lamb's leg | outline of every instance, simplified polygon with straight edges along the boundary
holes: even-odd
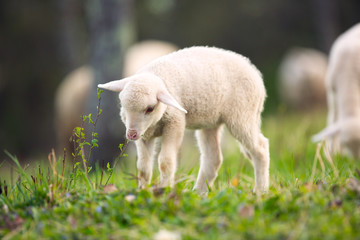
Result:
[[[220,126],[213,129],[204,129],[196,131],[196,136],[198,143],[200,151],[201,156],[200,157],[200,168],[198,176],[196,183],[194,187],[199,193],[203,193],[207,192],[208,188],[206,182],[211,187],[217,175],[218,169],[220,168],[223,158],[222,156],[220,143],[222,131],[222,127]]]
[[[332,90],[330,90],[328,91],[327,100],[329,110],[328,114],[327,123],[329,125],[331,125],[335,123],[337,119],[336,109],[336,105],[335,92]]]
[[[178,154],[182,141],[184,133],[185,128],[185,124],[182,124],[178,122],[176,123],[170,125],[172,126],[165,126],[163,130],[162,140],[161,144],[161,148],[158,160],[159,164],[160,176],[160,182],[159,187],[165,187],[170,186],[171,188],[174,184],[175,175],[177,164],[177,160]]]
[[[252,161],[254,166],[255,178],[255,183],[254,192],[259,193],[267,192],[269,187],[269,170],[270,164],[269,149],[269,142],[267,138],[266,138],[261,134],[259,134],[258,140],[258,144],[256,148],[250,150],[250,153],[252,157]]]
[[[148,185],[149,185],[151,181],[152,173],[153,163],[151,155],[153,150],[154,140],[146,141],[140,139],[136,141],[135,141],[137,152],[138,160],[137,158],[138,180],[138,184],[139,188],[144,188]]]
[[[245,129],[229,128],[234,137],[240,142],[241,146],[240,148],[247,157],[250,158],[254,167],[255,183],[254,192],[258,194],[259,193],[267,192],[269,187],[269,167],[270,163],[269,150],[269,144],[268,139],[263,136],[259,131],[254,131],[255,127],[254,127],[252,132],[249,127]]]
[[[327,125],[329,126],[334,125],[337,121],[338,120],[337,113],[336,96],[336,92],[329,86],[327,91],[328,93],[327,97],[328,107],[328,112]],[[327,146],[330,151],[330,152],[335,153],[339,151],[340,149],[339,140],[338,142],[338,138],[336,135],[328,139]]]

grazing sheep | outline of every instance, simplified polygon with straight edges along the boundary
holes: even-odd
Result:
[[[72,134],[74,128],[81,125],[81,120],[80,116],[85,113],[86,103],[91,87],[94,83],[93,69],[89,66],[82,66],[69,74],[61,83],[57,90],[55,100],[55,128],[57,139],[58,150],[68,147],[69,149],[73,149],[73,144],[69,143],[69,139]],[[164,41],[152,40],[148,40],[142,42],[136,43],[127,50],[124,57],[124,65],[123,76],[126,77],[135,73],[140,67],[159,57],[175,51],[178,49],[175,45]]]
[[[164,41],[154,40],[147,40],[135,44],[128,49],[125,54],[124,59],[123,73],[123,77],[127,77],[132,75],[136,73],[140,68],[144,66],[148,63],[157,58],[178,50],[178,47],[173,44]]]
[[[323,53],[317,50],[297,47],[291,49],[287,52],[280,65],[278,74],[279,78],[279,95],[284,103],[293,109],[303,110],[326,105],[325,77],[327,68],[327,56]]]
[[[240,142],[243,153],[253,162],[255,177],[255,184],[254,191],[260,193],[268,190],[269,182],[269,146],[268,139],[263,136],[260,129],[261,121],[261,115],[266,94],[261,74],[250,62],[247,58],[233,52],[215,48],[205,47],[190,47],[157,59],[144,67],[131,77],[99,85],[100,88],[120,92],[119,96],[121,104],[121,116],[127,130],[126,136],[130,140],[134,140],[137,148],[138,160],[137,164],[140,188],[144,187],[150,183],[152,174],[152,167],[151,154],[158,154],[154,148],[154,139],[161,136],[161,147],[158,160],[160,172],[160,187],[173,186],[176,167],[176,160],[183,136],[185,128],[197,129],[196,134],[201,154],[199,174],[194,188],[200,193],[207,192],[207,183],[211,186],[215,179],[222,160],[220,141],[223,125],[227,126],[232,135]]]
[[[360,23],[353,27],[338,37],[331,49],[329,63],[329,67],[326,80],[329,113],[328,111],[328,126],[322,131],[314,136],[312,140],[316,142],[327,138],[329,141],[329,147],[332,153],[338,152],[349,155],[356,158],[360,158]]]

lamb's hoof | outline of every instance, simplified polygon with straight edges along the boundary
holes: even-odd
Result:
[[[193,191],[196,191],[198,195],[203,197],[207,197],[208,193],[208,190],[207,189],[203,189],[195,187],[194,186]]]
[[[155,197],[156,195],[156,197],[164,194],[165,192],[165,188],[159,187],[153,187],[153,193]]]
[[[138,189],[142,189],[140,190],[145,189],[148,187],[148,184],[143,182],[139,182],[138,185]]]
[[[267,188],[254,188],[253,191],[254,194],[258,196],[264,195],[268,193],[269,191],[269,189]]]

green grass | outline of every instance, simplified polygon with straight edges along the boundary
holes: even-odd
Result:
[[[234,141],[225,136],[224,147],[224,161],[214,186],[207,197],[197,195],[192,189],[198,171],[197,152],[192,148],[184,148],[182,161],[176,176],[179,181],[173,189],[158,189],[154,187],[144,190],[137,190],[136,185],[134,163],[130,156],[118,165],[107,186],[103,186],[108,178],[109,172],[106,167],[91,170],[88,179],[81,164],[75,167],[68,161],[63,169],[63,160],[51,158],[51,164],[31,163],[28,167],[20,166],[16,158],[10,155],[0,170],[10,172],[6,164],[12,164],[14,171],[11,177],[1,176],[0,215],[0,238],[5,239],[154,239],[155,234],[164,229],[177,234],[183,239],[360,239],[360,161],[340,156],[333,157],[333,166],[321,148],[320,154],[321,158],[316,158],[317,146],[309,141],[311,135],[320,130],[325,124],[325,113],[291,114],[281,113],[266,116],[263,121],[263,133],[270,139],[271,161],[271,186],[268,194],[261,196],[252,195],[253,179],[253,170],[250,162],[241,156]],[[158,173],[154,173],[154,185],[158,184]]]

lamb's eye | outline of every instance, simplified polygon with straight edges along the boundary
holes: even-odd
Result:
[[[149,107],[145,110],[145,114],[149,114],[149,113],[153,112],[154,108],[155,107]]]

